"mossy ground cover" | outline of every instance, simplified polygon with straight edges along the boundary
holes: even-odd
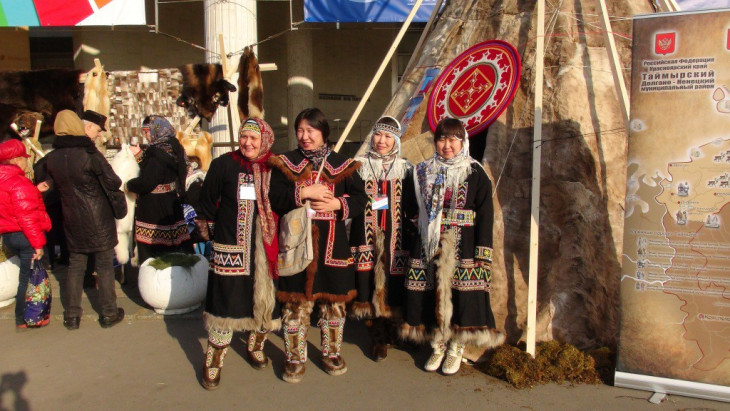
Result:
[[[570,383],[597,384],[601,383],[604,372],[597,371],[594,352],[588,353],[581,352],[574,346],[556,341],[550,341],[537,344],[535,359],[523,349],[509,345],[502,345],[488,355],[486,361],[477,364],[477,368],[488,374],[506,381],[517,388],[528,388],[539,384],[554,383],[561,384],[566,382]],[[600,367],[608,367],[612,379],[612,356],[609,349],[595,351]]]
[[[148,264],[157,270],[162,270],[172,266],[179,266],[189,268],[195,265],[199,261],[199,257],[194,254],[171,253],[160,256],[152,261]]]

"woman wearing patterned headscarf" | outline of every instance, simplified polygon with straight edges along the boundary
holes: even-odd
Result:
[[[254,368],[261,369],[267,366],[268,360],[263,350],[268,332],[280,328],[279,311],[275,298],[276,266],[278,251],[278,216],[272,211],[268,196],[271,172],[267,162],[273,153],[269,151],[274,141],[274,134],[270,126],[264,120],[251,118],[245,121],[241,126],[239,134],[239,149],[213,160],[205,179],[199,201],[202,217],[207,220],[212,244],[211,264],[204,317],[209,334],[202,385],[207,389],[218,388],[222,364],[234,331],[249,331],[248,344],[248,359]]]
[[[164,117],[153,115],[144,119],[141,132],[151,143],[142,156],[139,177],[129,180],[126,184],[127,190],[138,194],[135,212],[135,238],[138,249],[138,258],[140,264],[149,258],[153,258],[169,252],[192,253],[192,246],[182,208],[187,170],[186,158],[184,150],[177,140],[175,131],[169,122]]]
[[[351,305],[350,316],[359,319],[365,319],[373,342],[371,355],[376,362],[386,358],[389,333],[402,318],[401,308],[404,298],[404,276],[407,268],[409,239],[403,238],[414,230],[403,230],[408,221],[404,221],[401,201],[404,192],[413,192],[412,165],[400,156],[400,143],[401,127],[396,119],[386,116],[377,121],[372,132],[370,149],[364,156],[356,158],[362,165],[358,172],[365,184],[365,190],[369,197],[364,213],[352,219],[350,245],[357,269],[358,297]]]
[[[490,306],[489,287],[491,276],[493,211],[491,182],[480,163],[470,157],[468,136],[462,123],[458,119],[446,118],[439,123],[434,134],[435,154],[415,167],[414,177],[415,195],[418,207],[418,225],[420,239],[411,251],[410,265],[406,279],[405,323],[401,329],[401,336],[418,342],[429,341],[434,349],[424,368],[428,371],[436,371],[443,362],[442,371],[449,376],[459,370],[465,343],[488,348],[504,342],[504,335],[495,329],[495,320]],[[408,206],[406,212],[407,217],[412,215],[412,207]]]

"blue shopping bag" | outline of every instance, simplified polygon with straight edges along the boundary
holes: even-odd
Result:
[[[48,324],[50,320],[50,312],[52,297],[50,280],[46,271],[40,262],[33,260],[26,293],[24,313],[24,321],[28,327],[42,327]]]

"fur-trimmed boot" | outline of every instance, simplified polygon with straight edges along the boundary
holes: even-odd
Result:
[[[452,375],[457,373],[460,367],[462,361],[465,344],[451,340],[448,346],[448,350],[446,354],[446,358],[443,363],[442,370],[443,374],[448,375]]]
[[[445,357],[446,347],[443,341],[432,341],[431,344],[433,351],[431,355],[427,361],[424,367],[425,371],[433,372],[437,370],[441,365]]]
[[[251,331],[248,338],[247,353],[249,361],[254,369],[260,370],[265,368],[268,366],[269,360],[267,355],[263,352],[268,333],[267,331]]]
[[[203,375],[201,385],[208,390],[213,390],[218,387],[220,380],[221,370],[224,358],[229,348],[232,337],[232,331],[225,331],[210,329]]]
[[[345,319],[343,316],[338,318],[324,319],[320,319],[319,323],[321,330],[322,358],[322,363],[325,370],[328,374],[335,376],[344,374],[347,370],[345,362],[341,355],[341,348],[342,344]]]
[[[375,318],[366,322],[367,327],[372,341],[372,348],[371,355],[373,360],[377,362],[384,361],[387,357],[387,352],[389,340],[389,335],[387,327],[387,320],[383,318]]]
[[[283,380],[290,383],[297,383],[301,381],[305,372],[305,364],[307,360],[307,341],[306,336],[308,327],[300,324],[287,326],[284,330],[284,337],[286,360],[282,376]]]

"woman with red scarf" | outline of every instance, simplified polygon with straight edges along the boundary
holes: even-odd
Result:
[[[262,369],[268,365],[268,359],[263,350],[268,332],[280,328],[279,309],[275,299],[275,288],[277,280],[276,263],[278,251],[277,223],[279,218],[271,209],[268,196],[271,173],[267,161],[271,155],[270,149],[274,141],[274,134],[269,124],[260,119],[248,119],[242,124],[239,134],[239,149],[216,158],[211,164],[205,179],[199,200],[202,217],[207,220],[212,249],[204,320],[209,334],[202,385],[210,390],[218,387],[222,364],[234,331],[249,331],[248,344],[248,358],[253,368]]]

